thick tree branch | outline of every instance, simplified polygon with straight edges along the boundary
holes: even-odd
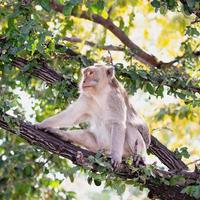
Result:
[[[38,61],[38,66],[34,66],[31,72],[27,72],[31,74],[32,74],[42,80],[43,80],[49,84],[56,81],[61,81],[65,79],[49,67],[47,63],[43,61]],[[17,57],[12,61],[12,65],[19,68],[23,70],[23,66],[24,68],[29,62],[25,59],[21,57]],[[73,83],[72,84],[71,80],[67,80],[70,87]]]
[[[149,149],[150,152],[159,158],[160,161],[170,169],[168,170],[186,170],[188,169],[187,165],[183,162],[182,163],[181,159],[177,158],[176,154],[170,150],[160,142],[153,136],[151,136],[151,143]]]
[[[90,155],[95,156],[95,154],[74,145],[63,141],[59,138],[57,138],[50,134],[40,130],[36,130],[30,123],[26,123],[12,117],[6,114],[1,113],[0,120],[0,127],[8,131],[18,135],[18,136],[23,138],[31,144],[34,145],[39,146],[53,153],[64,157],[70,160],[75,164],[80,165],[96,172],[98,171],[96,165],[91,164],[87,159]],[[196,181],[200,180],[200,175],[194,172],[186,172],[182,171],[178,173],[172,172],[163,171],[158,169],[153,170],[154,176],[148,176],[146,182],[142,183],[150,190],[150,197],[157,197],[163,200],[169,200],[173,199],[180,200],[190,200],[195,199],[181,193],[182,189],[189,184],[195,183]],[[125,165],[119,172],[115,172],[115,175],[120,177],[124,179],[132,179],[139,176],[140,174],[133,172]],[[166,185],[159,181],[159,179],[164,178],[167,180],[177,175],[181,176],[185,179],[185,183],[178,183],[174,186]],[[84,159],[83,163],[78,162],[77,159],[78,152],[82,152]],[[6,118],[10,119],[12,125],[10,125],[6,122]]]

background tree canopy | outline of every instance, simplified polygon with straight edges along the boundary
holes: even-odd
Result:
[[[148,188],[149,198],[156,197],[163,199],[200,199],[200,98],[200,0],[153,0],[149,1],[133,0],[113,0],[109,1],[99,0],[19,0],[0,0],[0,136],[0,199],[76,199],[83,185],[76,185],[75,192],[71,191],[68,180],[78,179],[77,174],[86,174],[86,180],[81,184],[87,184],[101,186],[100,193],[85,195],[83,199],[112,199],[111,189],[123,198],[124,192],[132,199],[136,195],[142,199],[147,193],[145,189],[143,193],[135,190],[133,186],[141,189]],[[95,62],[101,61],[114,65],[117,77],[125,86],[130,95],[134,95],[134,107],[143,114],[149,125],[152,135],[152,142],[149,152],[149,160],[151,164],[146,167],[136,168],[130,165],[130,160],[126,161],[123,171],[113,172],[109,161],[100,154],[94,155],[87,151],[68,143],[63,142],[44,132],[35,130],[31,124],[44,119],[62,110],[78,96],[77,89],[81,69]],[[78,151],[83,153],[85,161],[80,164],[76,159]],[[81,128],[82,125],[74,128]]]

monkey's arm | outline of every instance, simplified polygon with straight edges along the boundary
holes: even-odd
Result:
[[[40,123],[36,124],[36,127],[41,129],[50,128],[55,128],[68,127],[76,123],[77,123],[87,114],[88,104],[85,96],[80,96],[78,99],[65,110],[56,115],[49,118]]]
[[[124,149],[125,133],[125,126],[121,123],[112,123],[111,135],[112,139],[111,148],[111,161],[114,168],[118,168],[122,160],[122,157]]]
[[[110,113],[111,121],[110,119],[111,129],[111,142],[112,140],[111,147],[111,161],[114,167],[117,168],[120,164],[122,160],[122,156],[124,148],[125,135],[126,129],[126,122],[125,124],[126,118],[126,106],[123,97],[117,92],[114,91],[109,95],[108,100],[108,105],[111,112]]]
[[[93,152],[97,152],[98,150],[98,146],[96,140],[94,136],[90,131],[85,129],[81,130],[76,130],[66,131],[58,129],[51,128],[47,130],[51,132],[51,133],[57,137],[58,137],[65,141],[68,141],[86,148],[91,151]]]

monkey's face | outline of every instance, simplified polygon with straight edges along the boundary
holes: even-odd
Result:
[[[113,68],[107,67],[109,66],[101,65],[96,65],[88,67],[83,70],[83,76],[81,84],[82,89],[87,90],[94,89],[96,90],[101,89],[105,87],[109,84],[110,80],[113,76],[114,75]]]
[[[83,72],[83,76],[82,87],[83,89],[88,88],[94,87],[98,85],[96,84],[98,84],[100,79],[99,77],[99,73],[98,69],[97,69],[93,67],[90,67],[86,68]]]

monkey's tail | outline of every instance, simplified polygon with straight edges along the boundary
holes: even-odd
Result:
[[[146,124],[141,124],[143,125],[138,125],[138,130],[142,136],[145,142],[147,150],[149,148],[151,141],[151,136],[148,128]]]

